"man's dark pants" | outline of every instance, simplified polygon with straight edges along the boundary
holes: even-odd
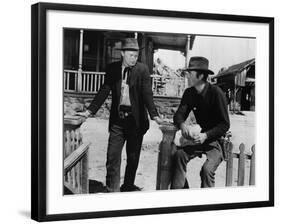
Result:
[[[138,166],[141,149],[143,137],[143,134],[137,129],[134,118],[130,116],[124,119],[120,119],[111,126],[109,132],[110,130],[107,153],[107,159],[106,166],[107,172],[106,179],[106,183],[108,190],[113,192],[120,191],[120,173],[121,161],[122,149],[126,140],[126,145],[127,163],[125,172],[124,183],[125,186],[131,186],[134,184],[136,173]]]
[[[171,189],[180,189],[185,188],[189,185],[186,179],[186,167],[188,162],[192,159],[203,153],[206,154],[206,160],[202,167],[200,172],[201,180],[201,187],[203,188],[210,187],[214,187],[215,183],[215,172],[220,163],[222,162],[223,158],[222,149],[217,141],[203,147],[201,145],[201,152],[200,147],[196,146],[197,147],[191,146],[186,147],[177,150],[174,156],[174,169],[171,186]]]

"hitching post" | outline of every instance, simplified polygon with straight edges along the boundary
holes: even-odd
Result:
[[[157,173],[157,177],[156,190],[159,190],[168,189],[171,181],[172,169],[172,157],[176,147],[173,142],[177,129],[173,124],[167,123],[168,124],[161,125],[160,128],[163,134],[163,137],[161,142],[159,146],[158,162]]]

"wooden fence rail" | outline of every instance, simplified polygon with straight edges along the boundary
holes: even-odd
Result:
[[[239,146],[239,153],[235,152],[233,152],[233,146],[232,142],[227,142],[226,149],[227,154],[226,157],[226,186],[233,186],[233,167],[234,159],[238,159],[238,179],[237,184],[238,186],[251,185],[255,185],[255,146],[254,144],[251,148],[251,152],[252,152],[250,155],[245,153],[245,146],[242,142]],[[249,179],[249,183],[245,185],[246,160],[250,160]]]
[[[74,194],[84,193],[88,193],[88,151],[90,143],[82,143],[82,138],[79,129],[69,131],[68,129],[65,133],[65,137],[64,164],[64,173],[65,177],[64,184],[67,189]]]

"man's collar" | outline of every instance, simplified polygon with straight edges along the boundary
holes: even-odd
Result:
[[[205,97],[209,88],[210,83],[206,82],[204,88],[201,92],[201,93],[198,94],[202,95],[204,97]]]
[[[136,64],[132,66],[125,66],[122,61],[120,61],[121,65],[122,68],[129,67],[132,69],[134,67],[139,63],[137,61]]]
[[[200,92],[199,93],[195,87],[193,87],[196,94],[201,95],[203,97],[205,97],[209,88],[210,83],[206,82],[204,87],[202,91]]]

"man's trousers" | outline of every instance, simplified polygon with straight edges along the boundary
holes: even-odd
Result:
[[[112,192],[120,191],[120,173],[121,161],[122,149],[126,140],[126,145],[127,163],[125,172],[124,183],[125,186],[132,186],[134,183],[139,161],[142,143],[143,135],[137,128],[133,116],[127,117],[129,118],[121,119],[110,127],[109,132],[110,132],[109,136],[107,154],[106,171],[107,169],[106,180],[106,184],[109,191]]]
[[[203,188],[210,187],[214,187],[215,183],[215,172],[217,168],[222,161],[223,157],[222,151],[220,146],[218,142],[214,142],[210,145],[202,146],[201,150],[200,152],[200,147],[196,146],[188,146],[177,150],[174,156],[174,167],[172,180],[171,187],[173,189],[180,189],[185,188],[189,185],[186,179],[186,167],[189,161],[199,155],[206,154],[206,160],[203,165],[200,172],[201,180],[201,187]]]

